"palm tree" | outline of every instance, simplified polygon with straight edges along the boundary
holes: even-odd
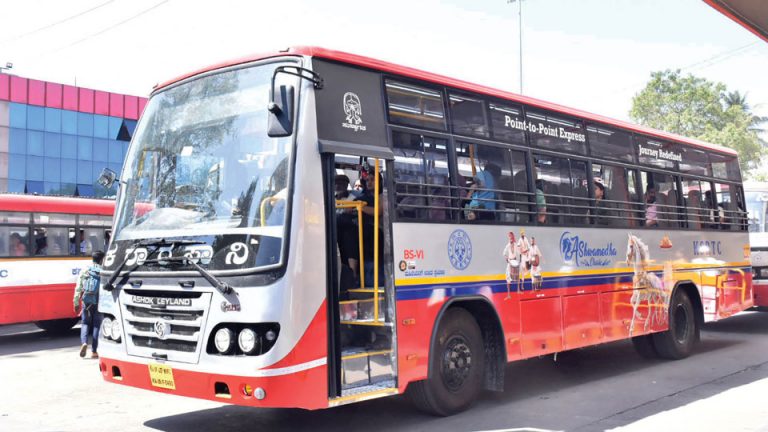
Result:
[[[762,127],[763,123],[768,122],[768,117],[755,115],[752,111],[747,101],[747,94],[741,94],[737,89],[736,91],[728,92],[723,95],[723,99],[727,109],[734,106],[740,106],[743,110],[746,113],[751,117],[749,130],[754,131],[758,134],[758,140],[762,146],[768,148],[768,141],[767,141],[761,137],[767,133],[766,129]]]

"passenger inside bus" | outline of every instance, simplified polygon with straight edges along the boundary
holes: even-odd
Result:
[[[594,184],[595,206],[595,223],[599,225],[611,225],[613,213],[610,203],[607,202],[605,187],[603,183],[599,181],[595,181]]]
[[[469,205],[470,215],[474,215],[474,219],[479,220],[494,220],[496,207],[496,194],[495,192],[497,180],[501,173],[501,169],[494,163],[488,162],[484,169],[478,172],[475,176],[467,194],[467,198],[470,199]]]
[[[12,232],[10,236],[10,256],[27,256],[27,247],[24,242],[20,234],[16,232]]]
[[[649,185],[646,190],[645,197],[646,208],[645,219],[645,225],[649,227],[654,227],[658,226],[658,208],[656,202],[656,194],[655,187]]]
[[[345,290],[350,288],[355,284],[354,279],[358,279],[359,265],[359,256],[357,219],[357,215],[345,209],[337,209],[336,214],[337,236],[337,241],[342,263],[347,269],[342,268],[342,275],[348,270],[352,272],[352,278],[342,276],[341,290]],[[351,201],[355,199],[357,195],[348,190],[350,182],[349,177],[343,174],[337,174],[335,178],[335,200]]]
[[[537,222],[540,224],[547,224],[547,207],[546,198],[544,192],[544,182],[540,179],[536,179],[536,185],[535,196],[537,216]]]

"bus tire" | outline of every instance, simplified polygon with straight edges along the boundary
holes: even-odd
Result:
[[[51,320],[39,321],[33,322],[37,327],[51,334],[55,334],[57,335],[65,333],[74,327],[74,326],[79,320],[79,318],[67,318],[63,319],[59,319]]]
[[[447,416],[467,409],[476,399],[482,388],[485,358],[484,346],[480,328],[471,314],[462,308],[450,308],[444,315],[440,321],[433,344],[434,351],[430,353],[429,375],[428,379],[411,384],[409,394],[412,402],[422,411],[439,416]]]
[[[687,294],[681,289],[676,289],[669,307],[669,327],[667,331],[656,333],[652,335],[653,344],[660,357],[675,360],[687,357],[691,354],[695,343],[698,338],[698,325],[691,301]]]
[[[632,343],[635,350],[641,357],[648,359],[654,359],[660,357],[655,347],[652,339],[652,335],[643,335],[639,336],[632,337]]]

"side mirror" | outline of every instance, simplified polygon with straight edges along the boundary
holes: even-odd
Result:
[[[104,168],[101,173],[97,181],[100,185],[108,189],[111,188],[115,181],[118,181],[117,176],[115,172],[108,168]]]
[[[273,82],[270,100],[267,108],[269,112],[268,117],[268,128],[267,133],[269,137],[286,137],[291,135],[293,131],[293,122],[294,86],[281,85],[276,93]]]

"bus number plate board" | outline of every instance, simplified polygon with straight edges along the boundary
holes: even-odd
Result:
[[[148,364],[149,374],[152,386],[167,389],[175,390],[175,385],[172,368],[166,365],[150,363]]]

